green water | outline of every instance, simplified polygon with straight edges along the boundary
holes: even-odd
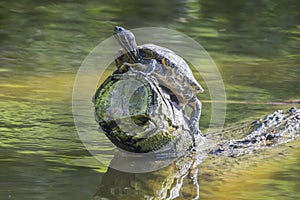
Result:
[[[223,77],[228,102],[227,107],[226,126],[239,121],[256,119],[277,109],[287,109],[300,104],[275,104],[271,102],[298,102],[300,98],[300,13],[300,2],[296,0],[280,1],[275,0],[261,1],[245,1],[229,0],[225,2],[196,0],[184,1],[131,1],[127,0],[93,1],[27,1],[4,1],[0,3],[1,15],[0,117],[0,199],[91,199],[95,194],[100,198],[110,196],[111,188],[131,187],[131,193],[126,196],[126,191],[117,192],[109,199],[133,199],[136,191],[136,198],[151,196],[161,190],[163,182],[174,173],[172,166],[153,173],[143,174],[129,174],[111,170],[107,172],[107,165],[113,154],[109,148],[98,150],[98,154],[107,156],[101,164],[90,155],[81,142],[74,125],[71,106],[73,81],[82,61],[97,44],[111,35],[114,26],[119,25],[129,28],[152,26],[160,26],[183,32],[197,41],[206,49],[216,63]],[[239,160],[225,159],[208,160],[199,165],[200,199],[300,199],[300,178],[299,140],[292,143],[267,151],[260,160],[250,155]],[[210,115],[210,101],[208,93],[201,96],[203,103],[203,112],[200,125],[203,130],[208,126]],[[184,181],[178,199],[189,199],[193,195],[191,181]]]

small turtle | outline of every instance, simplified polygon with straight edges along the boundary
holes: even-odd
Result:
[[[204,90],[195,79],[189,66],[183,59],[172,51],[166,48],[152,44],[145,44],[137,47],[134,34],[128,30],[118,26],[116,26],[114,30],[114,36],[122,47],[121,54],[115,61],[115,63],[118,68],[115,72],[117,74],[123,73],[129,70],[141,73],[145,75],[150,75],[156,78],[160,86],[175,97],[173,102],[172,102],[177,109],[184,109],[186,105],[192,108],[192,112],[189,120],[192,133],[200,135],[201,133],[198,127],[201,113],[201,102],[196,98],[196,93],[202,93]]]

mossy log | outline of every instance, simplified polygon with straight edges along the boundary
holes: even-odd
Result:
[[[175,148],[180,151],[189,149],[192,145],[192,138],[189,132],[188,120],[186,119],[183,111],[176,108],[171,101],[170,95],[160,88],[156,80],[150,77],[125,73],[127,74],[117,74],[109,76],[97,90],[94,97],[95,111],[95,117],[100,126],[110,140],[118,147],[124,150],[132,152],[143,153],[157,151],[165,151],[169,149]]]

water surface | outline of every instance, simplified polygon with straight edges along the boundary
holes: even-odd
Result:
[[[178,1],[163,2],[158,0],[133,2],[128,0],[120,1],[90,1],[86,2],[56,1],[27,1],[1,2],[1,33],[0,105],[0,199],[90,199],[110,196],[110,199],[128,199],[135,195],[141,199],[152,196],[164,187],[177,171],[172,165],[157,172],[146,174],[128,174],[106,169],[113,154],[110,148],[97,149],[97,155],[103,155],[103,162],[99,163],[84,147],[79,138],[73,122],[71,103],[73,82],[82,61],[97,44],[111,35],[114,26],[119,25],[129,28],[149,26],[161,26],[183,32],[197,41],[206,49],[218,66],[224,81],[228,103],[227,107],[226,126],[242,121],[251,121],[278,109],[287,109],[298,104],[300,97],[300,55],[300,31],[299,16],[300,2],[295,0],[284,1],[238,1],[232,0],[221,3],[217,1]],[[209,158],[199,166],[200,199],[299,199],[300,156],[299,140],[254,156],[246,156],[240,159],[218,158]],[[203,112],[200,127],[204,132],[210,121],[210,98],[208,92],[199,97],[203,103]],[[196,194],[191,181],[184,179],[178,199],[188,199]],[[130,186],[130,195],[124,191],[111,193],[111,188],[122,188]],[[200,82],[204,85],[200,76],[196,74]],[[112,184],[107,179],[116,180]]]

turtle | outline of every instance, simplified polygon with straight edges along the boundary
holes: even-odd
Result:
[[[189,119],[191,134],[196,135],[201,135],[201,132],[198,127],[201,113],[201,103],[195,94],[204,92],[204,90],[194,77],[189,65],[185,62],[183,58],[178,55],[171,50],[154,44],[145,44],[138,46],[136,42],[134,34],[130,31],[117,25],[114,29],[114,36],[122,48],[120,51],[120,56],[114,61],[118,69],[113,73],[118,74],[124,73],[129,71],[133,71],[146,76],[150,75],[156,78],[160,86],[166,91],[173,96],[173,102],[174,107],[180,110],[184,110],[187,105],[192,109]]]

